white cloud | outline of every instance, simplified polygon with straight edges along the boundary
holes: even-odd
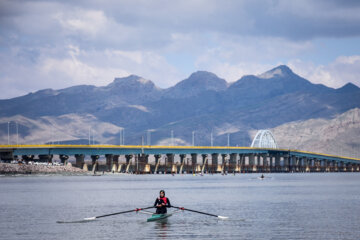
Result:
[[[59,21],[62,27],[71,31],[75,31],[75,32],[79,31],[86,34],[95,35],[109,24],[109,20],[106,17],[103,11],[95,10],[88,10],[79,9],[69,12],[59,12],[54,15],[54,18]]]
[[[326,65],[316,65],[311,62],[306,62],[299,60],[290,61],[288,64],[293,70],[295,72],[314,83],[318,83],[323,84],[330,87],[337,88],[341,87],[350,81],[360,87],[360,55],[355,55],[353,56],[341,56],[337,58],[332,62]]]
[[[292,42],[288,40],[280,38],[264,38],[260,39],[252,37],[245,37],[223,40],[219,37],[215,37],[219,43],[218,47],[204,50],[198,57],[195,63],[196,68],[213,72],[219,76],[231,82],[239,79],[244,75],[253,74],[255,75],[260,74],[278,65],[283,64],[285,62],[273,60],[276,59],[284,59],[296,57],[298,54],[311,51],[313,48],[312,42]]]

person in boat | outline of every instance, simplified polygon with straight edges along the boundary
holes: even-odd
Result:
[[[160,196],[155,200],[154,207],[156,207],[156,214],[163,214],[167,213],[167,208],[171,206],[169,198],[165,197],[165,191],[163,190],[160,191]]]
[[[263,179],[264,177],[263,173],[260,178]]]

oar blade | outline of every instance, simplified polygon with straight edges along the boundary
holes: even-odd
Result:
[[[218,216],[218,218],[224,220],[229,218],[230,217],[224,216]]]
[[[62,221],[58,221],[56,222],[62,224],[71,223],[83,223],[91,221],[93,221],[97,218],[95,217],[89,217],[91,218],[86,218],[79,220]]]

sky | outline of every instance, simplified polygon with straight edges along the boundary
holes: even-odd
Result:
[[[193,0],[174,1],[162,0],[155,1],[149,0],[84,0],[74,1],[62,0],[34,1],[0,0],[0,81],[2,89],[0,99],[10,98],[47,88],[59,89],[81,84],[101,86],[109,84],[116,77],[123,77],[134,74],[153,81],[158,87],[167,88],[186,78],[192,73],[199,70],[212,72],[229,82],[233,82],[248,74],[260,74],[281,64],[286,64],[296,73],[314,83],[321,83],[337,89],[350,81],[360,87],[360,1],[314,0],[289,1]]]

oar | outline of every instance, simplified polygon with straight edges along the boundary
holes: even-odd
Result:
[[[81,219],[83,220],[67,221],[57,221],[57,223],[78,223],[90,221],[101,218],[116,215],[123,214],[125,213],[136,212],[147,209],[154,208],[153,206],[149,207],[143,208],[138,208],[130,210],[124,211],[108,214],[92,217]]]
[[[206,215],[220,218],[221,219],[227,219],[229,218],[225,216],[221,216],[213,214],[203,212],[199,211],[186,208],[182,207],[178,207],[172,206],[173,208],[177,208],[181,210],[184,210],[197,213]]]

